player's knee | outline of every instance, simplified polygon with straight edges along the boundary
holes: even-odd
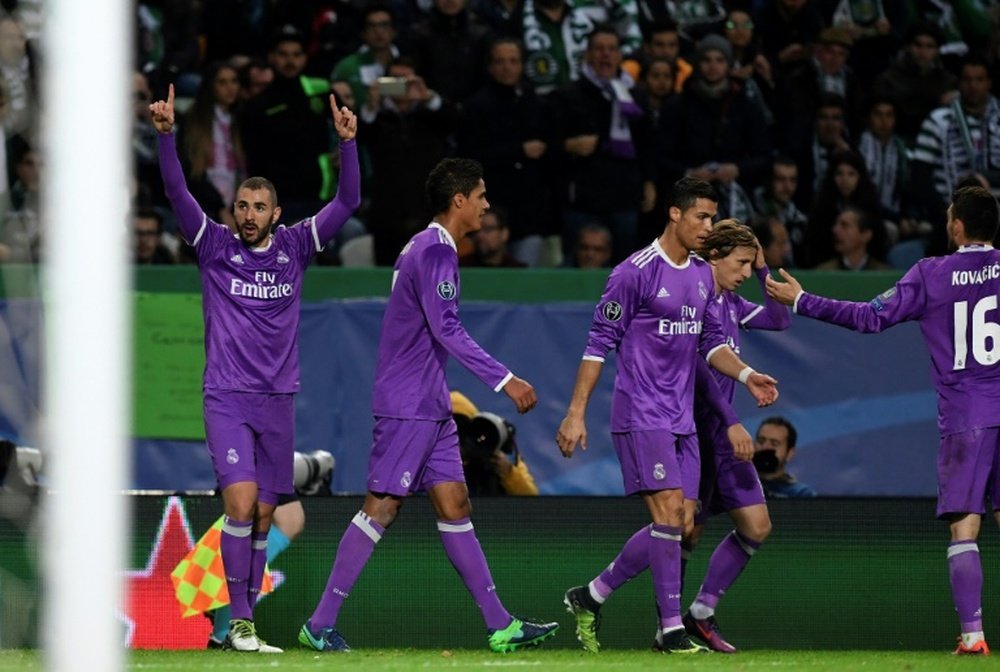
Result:
[[[769,517],[762,518],[764,519],[751,521],[746,525],[746,529],[740,530],[740,533],[754,541],[760,543],[764,542],[768,537],[772,530],[772,524]]]

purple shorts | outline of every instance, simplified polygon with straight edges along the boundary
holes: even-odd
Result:
[[[631,432],[612,433],[613,444],[621,465],[625,494],[630,495],[645,491],[657,491],[671,489],[682,489],[685,498],[694,499],[697,493],[700,464],[696,435],[677,435],[665,430],[640,430]]]
[[[294,395],[264,393],[206,390],[204,394],[204,415],[207,445],[220,489],[241,482],[254,482],[258,485],[258,501],[276,506],[279,495],[293,493],[294,437]]]
[[[1000,509],[1000,427],[992,427],[954,434],[942,437],[938,457],[938,493],[937,516],[943,518],[955,513],[974,513],[982,515],[986,512],[985,501],[989,499],[993,510]]]
[[[433,421],[376,417],[373,433],[373,445],[369,461],[367,487],[369,491],[403,497],[415,492],[428,490],[438,484],[446,482],[465,482],[456,424],[453,419]]]
[[[701,472],[698,497],[701,505],[694,521],[699,525],[713,515],[766,502],[758,474],[752,462],[744,462],[736,458],[725,428],[720,423],[712,422],[710,427],[699,426],[698,438],[701,456]]]

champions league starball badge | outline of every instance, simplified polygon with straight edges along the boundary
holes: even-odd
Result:
[[[615,322],[619,321],[622,316],[622,307],[618,302],[612,301],[608,301],[602,308],[602,314],[608,321]]]
[[[457,292],[454,284],[447,280],[445,281],[441,281],[437,286],[436,291],[440,298],[446,301],[449,301],[455,298]]]

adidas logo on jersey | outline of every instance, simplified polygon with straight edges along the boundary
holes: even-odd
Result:
[[[230,258],[230,261],[236,264],[240,265],[244,264],[244,261],[241,254],[237,253]]]
[[[657,298],[665,298],[670,296],[670,294],[667,289],[661,287],[657,294]]]

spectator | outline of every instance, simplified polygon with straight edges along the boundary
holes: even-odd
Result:
[[[222,223],[234,224],[230,209],[235,201],[236,188],[246,177],[246,164],[239,118],[235,111],[239,95],[239,84],[236,70],[224,62],[215,62],[207,67],[192,105],[183,117],[178,136],[179,152],[188,177],[189,189],[204,210]]]
[[[362,14],[362,45],[356,52],[337,63],[331,75],[331,80],[344,80],[350,85],[357,105],[362,106],[366,103],[368,89],[377,78],[384,75],[387,67],[391,61],[399,56],[399,51],[394,43],[396,33],[393,14],[390,5],[377,2],[366,6]]]
[[[783,225],[792,249],[786,263],[793,265],[806,258],[805,246],[808,218],[798,207],[795,202],[799,172],[797,164],[788,156],[779,155],[772,162],[770,179],[755,191],[755,208],[760,214],[776,219]]]
[[[907,0],[908,13],[913,21],[926,21],[941,27],[943,39],[940,43],[941,53],[946,59],[956,60],[971,54],[979,53],[987,44],[990,36],[990,17],[986,9],[989,3],[973,2],[940,2],[936,0]]]
[[[922,123],[934,109],[947,104],[957,85],[957,77],[943,66],[940,56],[941,30],[937,25],[929,23],[918,23],[908,30],[907,44],[887,70],[878,77],[874,86],[876,91],[895,100],[897,113],[897,131],[909,148],[914,145]]]
[[[286,221],[294,222],[315,212],[332,196],[334,188],[328,166],[331,138],[325,104],[329,93],[329,82],[325,79],[310,78],[303,75],[308,59],[303,35],[291,25],[284,25],[275,33],[268,56],[269,63],[275,72],[275,79],[262,93],[248,103],[244,120],[243,133],[248,175],[268,174],[283,201],[283,216]]]
[[[439,93],[444,99],[457,103],[463,102],[483,85],[489,45],[491,38],[489,29],[478,20],[467,7],[467,0],[433,0],[433,7],[428,18],[413,27],[405,52],[414,59],[415,68],[425,79],[429,87]]]
[[[6,95],[7,107],[3,123],[7,135],[21,134],[28,142],[35,142],[39,115],[38,103],[37,68],[36,59],[33,50],[27,41],[21,24],[13,18],[5,15],[0,21],[0,83]]]
[[[720,36],[711,35],[698,42],[695,75],[679,96],[669,102],[663,116],[663,124],[672,134],[672,142],[658,154],[659,169],[666,179],[678,179],[686,174],[711,182],[719,192],[720,216],[748,219],[752,212],[752,204],[742,186],[752,188],[763,179],[769,162],[770,145],[765,121],[758,106],[748,99],[742,84],[729,77],[732,56],[730,43]]]
[[[898,47],[898,39],[893,32],[893,26],[881,0],[874,0],[870,2],[858,2],[850,0],[839,0],[834,8],[831,23],[833,27],[846,30],[853,42],[851,53],[851,67],[859,78],[862,87],[867,89],[874,77],[884,70],[893,54]]]
[[[582,227],[578,232],[573,253],[573,261],[576,268],[606,268],[611,266],[613,244],[611,232],[604,226],[594,223]]]
[[[542,236],[549,232],[554,215],[551,200],[550,178],[545,169],[551,131],[546,128],[542,106],[533,91],[524,85],[522,51],[518,41],[511,38],[500,38],[491,45],[487,83],[465,104],[465,122],[458,136],[461,154],[480,161],[490,179],[490,201],[495,206],[502,206],[510,215],[504,225],[509,225],[510,252],[527,266],[539,266],[542,246]]]
[[[160,191],[156,186],[161,182],[157,154],[157,134],[148,117],[148,106],[152,100],[152,93],[145,75],[135,70],[132,75],[133,85],[133,109],[131,149],[134,172],[142,199],[166,206],[166,197],[157,198],[152,195]]]
[[[747,96],[756,102],[769,127],[774,124],[773,108],[776,82],[771,64],[762,52],[759,38],[754,32],[754,23],[749,12],[737,9],[729,12],[725,25],[725,36],[732,48],[732,65],[729,76],[735,80],[743,83]]]
[[[875,230],[872,253],[880,259],[884,257],[886,239],[884,227],[881,220],[878,196],[867,170],[863,157],[854,150],[846,150],[833,155],[810,217],[806,238],[807,256],[800,264],[815,265],[832,257],[836,246],[836,230],[835,225],[844,209],[853,208],[870,216],[873,220],[869,227]]]
[[[802,138],[791,144],[791,152],[799,168],[799,177],[797,195],[797,201],[800,206],[809,207],[818,193],[827,170],[831,156],[836,152],[850,149],[846,121],[846,112],[844,99],[834,94],[822,94],[819,98],[812,121],[812,127]]]
[[[380,265],[392,265],[406,241],[425,226],[427,216],[424,185],[424,177],[445,155],[448,137],[458,128],[459,114],[456,106],[429,88],[415,69],[412,60],[402,56],[388,66],[388,76],[407,79],[408,84],[404,94],[387,96],[380,95],[377,82],[369,87],[366,105],[361,108],[361,127],[359,135],[372,163],[372,202],[367,223],[374,240],[376,263]]]
[[[641,78],[642,73],[649,64],[656,59],[665,60],[671,64],[674,75],[673,80],[674,92],[679,93],[683,90],[684,85],[694,70],[693,66],[686,60],[680,57],[680,37],[676,22],[670,19],[665,19],[648,25],[643,32],[642,49],[624,61],[622,67],[638,82]]]
[[[709,34],[716,33],[721,29],[726,16],[726,9],[722,0],[665,0],[666,9],[670,17],[677,22],[680,36],[689,44],[693,44]]]
[[[608,25],[619,37],[619,49],[624,54],[632,54],[639,49],[642,39],[638,18],[638,6],[636,0],[608,0],[601,2],[590,0],[523,0],[521,15],[522,38],[526,48],[526,74],[538,94],[548,93],[580,78],[586,53],[589,46],[588,37],[597,26]]]
[[[674,91],[674,62],[661,57],[654,57],[644,63],[637,86],[633,91],[636,102],[642,107],[649,120],[652,132],[654,146],[658,148],[669,146],[672,142],[672,130],[663,121],[663,114],[669,100],[676,95]],[[663,195],[668,193],[671,185],[663,175],[658,175],[656,183],[656,197],[655,206],[651,211],[640,213],[638,240],[644,240],[656,238],[662,230],[666,215],[666,206],[663,200]]]
[[[568,157],[565,169],[565,209],[563,215],[563,245],[567,254],[578,229],[596,219],[612,232],[614,244],[613,260],[620,261],[634,248],[640,209],[651,210],[655,204],[654,168],[652,163],[649,122],[630,94],[631,78],[620,70],[622,55],[618,35],[610,25],[596,27],[589,37],[582,78],[557,92],[552,103],[555,115],[554,127],[560,147]]]
[[[810,118],[821,94],[833,94],[843,98],[849,121],[853,122],[857,117],[858,97],[858,87],[854,76],[847,64],[853,41],[848,31],[842,28],[827,28],[822,30],[813,51],[813,57],[787,77],[782,99],[789,101],[781,109],[792,115],[791,119],[784,117],[786,123],[794,124]]]
[[[771,269],[786,268],[792,265],[792,248],[789,234],[785,226],[778,218],[771,216],[757,216],[751,223],[751,227],[760,244],[765,264]]]
[[[814,497],[818,495],[813,488],[796,480],[792,474],[786,471],[786,467],[795,454],[797,439],[797,431],[793,424],[783,417],[776,416],[765,419],[758,428],[755,444],[754,463],[756,467],[767,498],[785,498]]]
[[[862,132],[857,148],[863,157],[877,191],[882,212],[894,221],[900,221],[904,214],[903,195],[909,188],[910,170],[907,148],[902,138],[895,134],[896,107],[892,99],[881,95],[876,95],[870,104],[867,116],[866,130]]]
[[[16,180],[11,189],[11,210],[7,212],[0,234],[0,244],[8,248],[5,256],[7,261],[21,263],[35,263],[40,261],[43,247],[43,224],[39,214],[39,188],[42,163],[39,154],[30,146],[23,143],[15,157],[15,174]]]
[[[135,242],[134,253],[134,264],[164,265],[177,263],[174,256],[162,240],[162,218],[156,210],[151,208],[141,208],[135,213],[133,232]]]
[[[461,257],[459,261],[461,266],[470,267],[515,268],[523,268],[527,266],[509,253],[508,246],[510,231],[506,216],[502,209],[492,208],[481,217],[481,227],[473,236],[474,250],[469,254]]]
[[[823,19],[810,0],[765,0],[765,3],[755,18],[754,23],[764,49],[764,54],[775,69],[776,77],[784,77],[806,63],[812,54],[812,46],[816,41],[824,25]]]
[[[816,266],[816,270],[838,270],[855,271],[886,270],[890,267],[876,258],[884,239],[879,230],[882,224],[876,217],[853,206],[849,206],[840,211],[832,228],[836,256]]]
[[[915,185],[918,195],[936,194],[925,207],[930,220],[935,221],[933,215],[942,213],[960,179],[968,173],[981,174],[995,189],[1000,183],[1000,136],[992,130],[1000,126],[1000,104],[991,94],[992,83],[986,61],[970,57],[962,64],[959,82],[959,97],[948,105],[934,110],[924,121],[912,155]]]
[[[242,101],[246,102],[257,97],[274,81],[274,70],[269,64],[262,60],[254,58],[249,60],[238,68],[238,73],[240,85],[240,97]]]

